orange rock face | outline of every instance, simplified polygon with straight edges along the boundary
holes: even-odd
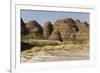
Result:
[[[63,39],[70,39],[71,34],[74,33],[78,32],[79,29],[78,28],[75,23],[73,19],[69,18],[64,18],[66,19],[57,20],[54,24],[54,29],[55,29],[59,30]]]

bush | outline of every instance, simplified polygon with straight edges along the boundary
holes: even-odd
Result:
[[[42,51],[53,51],[53,46],[44,46],[43,48],[42,46]]]
[[[37,52],[41,50],[41,48],[39,47],[35,47],[30,50],[33,52]]]

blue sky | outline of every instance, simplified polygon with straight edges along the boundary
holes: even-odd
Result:
[[[21,17],[25,23],[26,22],[27,22],[31,20],[36,20],[39,24],[43,25],[46,21],[51,21],[53,24],[56,20],[61,19],[67,18],[71,18],[75,19],[73,20],[78,19],[83,22],[83,21],[87,21],[89,24],[89,18],[90,20],[89,16],[90,18],[89,13],[75,12],[65,12],[59,11],[61,12],[53,11],[48,11],[34,10],[21,10]]]

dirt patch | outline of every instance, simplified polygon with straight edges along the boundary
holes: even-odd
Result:
[[[62,50],[48,51],[42,51],[31,53],[33,52],[26,51],[22,52],[21,55],[21,62],[23,63],[27,62],[28,63],[40,62],[44,62],[57,61],[67,61],[71,60],[69,61],[74,60],[88,60],[89,58],[89,49],[80,49],[82,50],[78,49],[76,50]]]

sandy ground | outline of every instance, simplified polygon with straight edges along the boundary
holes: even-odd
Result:
[[[41,51],[33,53],[31,52],[25,51],[21,53],[21,63],[29,63],[40,62],[44,62],[57,61],[63,61],[76,60],[88,60],[89,58],[89,49],[85,49],[79,50],[80,49],[76,50],[65,50],[67,51],[63,50],[60,50],[56,51],[58,50],[54,51],[50,51],[44,52],[46,51]]]

